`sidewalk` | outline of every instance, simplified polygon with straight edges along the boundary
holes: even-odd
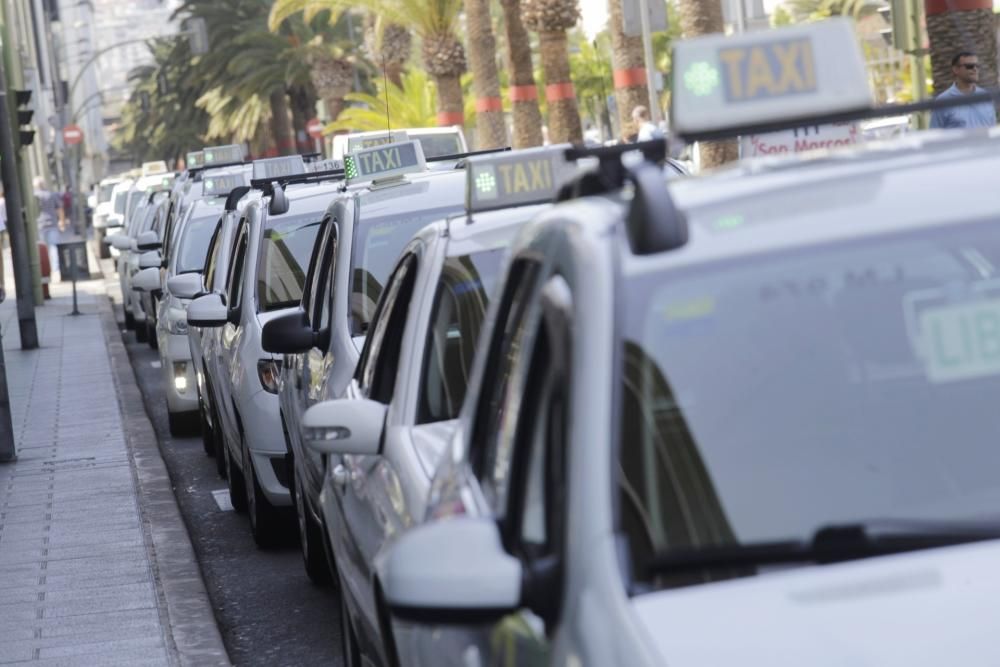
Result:
[[[43,665],[224,665],[228,662],[188,536],[182,520],[101,280],[79,283],[80,316],[71,316],[70,286],[59,283],[52,285],[53,300],[36,310],[41,350],[20,351],[12,280],[7,279],[9,300],[0,306],[0,314],[18,455],[16,463],[0,464],[0,663]]]

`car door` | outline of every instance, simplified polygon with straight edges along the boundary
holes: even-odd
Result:
[[[241,223],[233,249],[226,284],[225,296],[231,319],[220,328],[217,356],[217,378],[219,385],[220,410],[224,424],[227,444],[239,443],[237,423],[232,399],[233,391],[231,367],[237,341],[237,327],[234,323],[243,299],[245,266],[247,261],[250,225],[245,218]],[[233,459],[238,462],[242,460],[237,454]]]
[[[374,557],[382,543],[390,536],[399,532],[408,521],[403,514],[402,492],[397,474],[382,456],[366,456],[344,455],[340,463],[333,466],[330,476],[336,498],[334,503],[339,509],[339,530],[332,530],[338,562],[344,583],[371,633],[377,628],[377,617],[371,587]],[[413,298],[418,275],[418,260],[415,254],[407,253],[398,263],[379,304],[359,363],[355,379],[348,390],[349,397],[363,397],[389,405],[394,395],[410,304]]]

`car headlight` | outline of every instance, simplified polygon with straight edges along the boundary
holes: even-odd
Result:
[[[257,365],[258,374],[261,385],[265,391],[274,394],[278,393],[280,385],[280,378],[282,363],[281,359],[260,359]]]
[[[168,333],[175,335],[187,335],[189,330],[186,313],[186,310],[177,308],[169,308],[166,320]]]

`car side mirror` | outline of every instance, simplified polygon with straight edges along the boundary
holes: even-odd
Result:
[[[139,271],[132,279],[132,288],[137,291],[144,292],[153,292],[161,289],[160,280],[160,273],[159,268],[146,268]]]
[[[204,292],[202,281],[202,275],[199,273],[183,273],[169,278],[167,282],[167,288],[171,295],[179,299],[192,299]]]
[[[300,308],[296,308],[287,313],[276,316],[264,323],[261,336],[261,343],[264,350],[272,354],[301,354],[307,352],[318,344],[317,337],[307,321],[305,312]]]
[[[141,251],[158,250],[161,246],[160,239],[155,231],[147,231],[139,234],[136,238],[136,248]]]
[[[205,328],[221,327],[228,322],[228,310],[221,295],[216,293],[209,293],[194,299],[187,307],[187,321],[190,326]]]
[[[161,268],[161,258],[158,251],[153,250],[143,253],[139,258],[138,265],[138,269]]]
[[[307,447],[319,454],[375,455],[379,453],[388,406],[370,399],[339,399],[322,402],[312,406],[302,416],[303,438]]]
[[[402,620],[426,624],[478,624],[505,616],[522,606],[522,587],[523,569],[519,560],[504,550],[498,526],[493,519],[478,517],[456,517],[423,524],[406,531],[375,559],[375,566],[391,613]]]
[[[129,251],[132,247],[132,239],[124,234],[115,234],[109,237],[110,244],[116,249],[120,251]]]

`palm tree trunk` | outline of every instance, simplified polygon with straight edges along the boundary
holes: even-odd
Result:
[[[632,110],[639,105],[649,105],[649,99],[642,40],[641,36],[629,36],[624,33],[622,0],[610,0],[609,7],[610,11],[609,24],[611,36],[613,55],[615,94],[621,131],[621,135],[626,136],[637,133],[638,129],[631,118]]]
[[[550,143],[582,143],[582,127],[576,97],[571,78],[566,31],[539,31],[541,61],[546,83],[546,96],[548,104],[549,136]]]
[[[315,96],[310,87],[298,86],[291,89],[289,96],[291,100],[292,121],[295,137],[297,152],[306,153],[313,151],[312,142],[306,130],[306,125],[316,114]]]
[[[934,93],[938,94],[953,84],[951,61],[958,52],[967,51],[977,54],[980,64],[980,87],[995,88],[998,82],[997,63],[997,41],[992,2],[988,0],[962,0],[958,2],[945,0],[925,0],[927,30],[930,46]]]
[[[506,36],[506,61],[510,76],[509,94],[512,105],[513,127],[513,148],[524,148],[543,145],[542,127],[542,119],[537,97],[537,88],[534,76],[531,49],[530,36],[522,21],[519,0],[500,0],[503,11]]]
[[[508,144],[496,60],[496,40],[493,32],[489,6],[489,0],[465,0],[465,4],[468,56],[473,76],[473,88],[476,99],[476,107],[477,149],[484,149],[504,147]]]
[[[292,130],[289,120],[289,109],[286,95],[283,90],[276,90],[270,94],[269,99],[271,114],[271,131],[274,139],[277,155],[291,155],[295,153],[295,146],[292,135]]]
[[[438,126],[463,125],[464,121],[463,99],[460,78],[457,74],[435,76],[434,80],[438,91]]]
[[[693,37],[707,34],[722,33],[724,29],[721,4],[719,0],[678,0],[678,10],[680,17],[680,21],[684,37]],[[702,167],[715,167],[738,159],[738,146],[735,141],[724,141],[722,142],[705,142],[699,145]]]

